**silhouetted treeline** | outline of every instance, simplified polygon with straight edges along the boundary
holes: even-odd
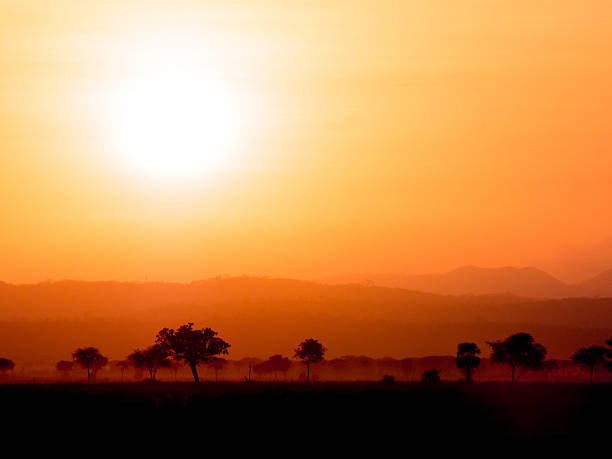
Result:
[[[470,383],[476,378],[481,381],[507,379],[502,376],[504,369],[509,373],[511,382],[522,380],[551,381],[575,381],[578,377],[577,368],[588,371],[590,384],[598,369],[601,381],[610,380],[612,371],[612,338],[605,341],[606,346],[596,345],[578,349],[568,361],[546,359],[548,350],[527,332],[515,333],[502,340],[488,341],[490,358],[480,358],[481,350],[474,342],[459,342],[455,358],[449,356],[397,359],[389,358],[375,359],[365,356],[347,356],[325,360],[327,349],[318,339],[309,338],[299,343],[292,356],[299,364],[280,354],[274,354],[264,361],[254,357],[233,361],[220,357],[228,354],[229,344],[210,328],[195,329],[192,322],[174,329],[164,328],[157,333],[153,344],[144,349],[136,349],[123,360],[110,362],[96,347],[77,348],[72,354],[72,361],[59,360],[54,366],[56,373],[61,373],[63,379],[73,376],[75,364],[86,371],[88,384],[94,382],[98,373],[103,372],[103,381],[115,380],[119,371],[121,381],[142,380],[144,371],[148,371],[148,379],[153,383],[161,370],[167,370],[166,379],[176,381],[183,378],[187,367],[196,383],[200,381],[200,375],[214,371],[214,381],[224,380],[269,381],[272,375],[276,382],[280,372],[283,380],[323,381],[380,380],[386,382],[419,380],[429,384],[445,380],[463,380]],[[13,370],[16,364],[10,359],[0,357],[0,375]],[[20,379],[40,377],[54,379],[50,371],[26,374],[22,366]]]
[[[366,356],[343,356],[326,360],[311,367],[311,379],[318,381],[380,381],[385,375],[393,376],[396,381],[419,381],[422,373],[430,369],[439,369],[442,381],[456,381],[465,378],[464,374],[456,365],[456,356],[448,356],[396,359],[390,358],[373,358]],[[249,375],[249,365],[252,369],[252,380],[257,381],[298,381],[306,378],[306,369],[302,363],[280,356],[288,361],[287,370],[279,370],[275,372],[264,365],[269,359],[253,357],[235,360],[225,358],[222,367],[218,369],[213,365],[198,365],[200,381],[242,381]],[[56,362],[20,365],[4,375],[14,381],[87,381],[86,371],[77,366],[65,371],[56,369]],[[555,359],[546,361],[559,367],[551,370],[544,369],[527,373],[519,379],[526,382],[585,382],[589,380],[589,370],[582,368],[571,360],[562,360]],[[107,365],[99,370],[96,378],[97,382],[115,381],[134,382],[149,379],[149,371],[126,365],[120,360],[111,360]],[[471,375],[475,382],[494,381],[511,381],[511,376],[508,367],[494,363],[487,357],[481,357],[480,367]],[[160,381],[194,381],[189,367],[180,364],[166,368],[157,369],[156,378]],[[594,369],[594,382],[612,382],[612,374],[602,365],[597,365]]]

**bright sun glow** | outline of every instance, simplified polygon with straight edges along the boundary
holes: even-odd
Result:
[[[220,83],[193,75],[189,72],[150,72],[139,78],[132,78],[116,92],[111,115],[114,128],[114,140],[123,162],[135,171],[160,180],[198,177],[217,170],[227,162],[233,144],[239,133],[239,118],[233,97]]]

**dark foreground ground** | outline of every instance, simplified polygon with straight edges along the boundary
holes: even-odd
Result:
[[[40,433],[54,439],[68,437],[74,439],[123,437],[149,445],[164,441],[193,442],[221,442],[228,447],[251,445],[272,452],[286,440],[296,444],[329,445],[330,441],[347,448],[359,449],[367,443],[381,446],[427,444],[432,448],[451,447],[472,449],[485,443],[505,445],[536,441],[558,446],[567,442],[583,444],[587,449],[600,441],[612,442],[612,385],[607,384],[523,383],[480,383],[476,384],[446,383],[428,386],[414,383],[218,383],[185,383],[63,384],[34,384],[0,385],[0,403],[3,419],[10,422],[9,431],[17,434],[27,432],[40,439]]]

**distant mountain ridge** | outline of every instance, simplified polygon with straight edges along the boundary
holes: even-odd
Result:
[[[592,278],[576,284],[568,284],[537,268],[531,267],[518,268],[514,267],[484,268],[473,266],[465,266],[443,274],[422,274],[418,275],[398,274],[362,274],[324,279],[323,283],[340,284],[353,283],[405,289],[445,295],[483,295],[508,293],[519,296],[533,298],[605,297],[612,297],[612,270],[605,271]]]
[[[287,279],[236,277],[210,279],[186,284],[153,282],[96,282],[66,281],[16,285],[0,284],[0,353],[18,361],[55,361],[68,358],[73,350],[83,345],[99,347],[111,358],[123,358],[136,348],[150,345],[156,333],[163,327],[175,327],[188,322],[218,330],[232,344],[231,357],[289,355],[298,341],[310,336],[321,339],[334,355],[366,355],[398,357],[436,355],[447,355],[454,352],[458,343],[469,340],[478,344],[485,351],[487,341],[503,338],[518,331],[528,331],[548,347],[553,358],[567,358],[578,348],[604,342],[612,336],[612,298],[575,298],[539,300],[507,294],[477,295],[442,295],[405,289],[353,284],[333,285]],[[503,270],[504,279],[516,282],[514,270]],[[539,279],[530,269],[518,274]]]

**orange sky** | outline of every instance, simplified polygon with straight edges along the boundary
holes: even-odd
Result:
[[[0,11],[0,280],[19,282],[66,278],[188,281],[223,273],[316,278],[356,272],[435,272],[465,265],[537,265],[566,280],[577,280],[612,266],[612,222],[610,206],[612,169],[612,59],[612,4],[608,1],[328,1],[146,1],[108,0],[103,2],[3,0]],[[128,126],[118,133],[112,121],[122,114],[114,103],[126,83],[137,87],[181,61],[184,74],[201,75],[221,85],[236,106],[241,120],[219,165],[187,178],[144,177],[117,147],[117,138],[135,131]]]

